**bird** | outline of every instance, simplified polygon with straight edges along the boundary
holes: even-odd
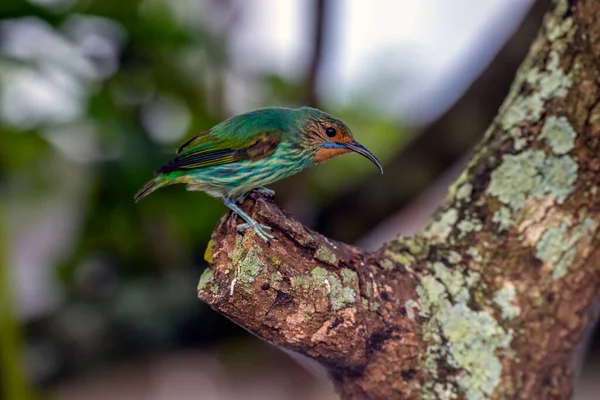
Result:
[[[352,152],[362,155],[374,163],[383,174],[382,164],[371,152],[355,140],[349,127],[341,120],[316,108],[306,107],[294,108],[271,107],[259,109],[230,117],[211,128],[190,138],[177,149],[175,158],[157,170],[154,178],[147,182],[133,197],[136,202],[158,189],[176,183],[187,184],[187,190],[204,192],[213,197],[221,198],[224,204],[246,222],[236,226],[239,233],[251,227],[257,235],[268,242],[273,237],[268,226],[260,224],[238,206],[250,191],[255,190],[271,196],[275,193],[264,186],[288,177],[315,165],[320,164],[340,155]]]

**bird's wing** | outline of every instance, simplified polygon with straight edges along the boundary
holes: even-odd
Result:
[[[182,144],[180,146],[176,152],[176,156],[186,151],[198,146],[203,146],[209,144],[214,141],[211,135],[212,130],[207,130],[196,135],[192,137]]]
[[[256,159],[267,157],[274,153],[275,150],[281,141],[283,136],[281,132],[267,132],[259,133],[243,139],[226,138],[218,137],[211,135],[211,131],[205,131],[193,137],[178,148],[176,158],[155,172],[158,174],[179,170],[194,169],[226,164],[238,161]]]

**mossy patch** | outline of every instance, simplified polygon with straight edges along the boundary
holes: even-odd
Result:
[[[216,243],[215,241],[211,239],[208,243],[204,254],[204,259],[207,263],[212,264],[213,264],[213,258],[214,252],[216,248]]]
[[[197,288],[198,291],[203,290],[209,285],[212,283],[214,275],[211,269],[207,268],[208,269],[205,269],[200,278]]]
[[[268,258],[269,263],[277,268],[278,267],[281,265],[281,260],[278,258],[274,256],[272,256]]]
[[[317,249],[315,252],[314,257],[318,260],[331,265],[337,265],[337,259],[333,251],[329,246],[324,243],[322,243]]]

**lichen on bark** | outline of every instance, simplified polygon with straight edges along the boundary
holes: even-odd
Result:
[[[253,193],[242,205],[249,214],[272,227],[275,238],[267,244],[249,230],[242,236],[235,229],[239,221],[233,214],[220,222],[207,249],[206,260],[212,265],[202,276],[197,290],[200,298],[259,337],[317,360],[328,370],[343,399],[447,399],[568,398],[572,392],[573,352],[593,315],[593,307],[600,294],[599,240],[600,212],[597,184],[600,179],[600,62],[600,4],[589,0],[570,2],[555,1],[498,114],[471,159],[426,227],[413,238],[398,237],[373,253],[328,239],[305,227],[270,201]]]

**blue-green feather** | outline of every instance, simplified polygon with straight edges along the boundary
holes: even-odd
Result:
[[[201,133],[184,143],[178,150],[176,158],[157,171],[158,176],[144,186],[135,196],[136,200],[141,199],[159,188],[174,183],[188,183],[188,190],[202,190],[215,197],[238,197],[255,188],[269,184],[297,173],[315,164],[313,160],[314,148],[305,145],[306,138],[302,129],[306,114],[314,110],[305,108],[295,110],[283,108],[269,108],[257,110],[230,118],[218,124],[209,131]],[[261,147],[253,153],[257,141],[264,141],[269,148]]]

